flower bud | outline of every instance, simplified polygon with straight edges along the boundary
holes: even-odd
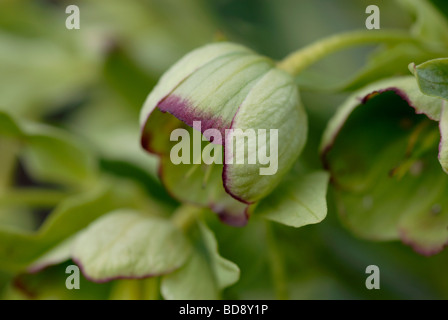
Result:
[[[296,160],[305,144],[307,132],[307,121],[293,77],[284,71],[277,69],[270,59],[259,55],[240,45],[229,43],[217,43],[202,47],[188,54],[167,71],[149,95],[141,112],[140,122],[142,130],[141,144],[149,152],[160,155],[161,160],[160,169],[161,179],[169,191],[177,198],[181,200],[211,207],[226,222],[233,225],[245,225],[249,212],[248,207],[268,195],[277,185]],[[172,161],[173,151],[182,149],[181,160]],[[208,155],[215,160],[212,165],[203,155]],[[180,147],[181,142],[189,146],[190,150]]]

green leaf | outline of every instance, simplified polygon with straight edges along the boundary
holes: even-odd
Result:
[[[421,91],[425,94],[435,97],[443,98],[448,100],[448,58],[441,58],[428,61],[417,66],[415,64],[411,65],[411,69],[416,77],[419,86]]]
[[[24,270],[27,266],[67,238],[86,227],[89,223],[102,215],[120,207],[129,206],[137,201],[134,198],[137,193],[136,189],[126,184],[117,184],[119,187],[111,187],[118,181],[108,180],[94,188],[84,193],[72,196],[63,201],[56,207],[37,232],[28,232],[24,230],[19,230],[5,226],[0,226],[0,269],[9,271],[12,270]]]
[[[96,162],[90,151],[85,146],[75,139],[64,132],[50,128],[42,127],[35,127],[32,129],[28,129],[26,141],[28,146],[25,148],[24,159],[27,167],[35,178],[41,181],[61,183],[65,183],[73,185],[86,184],[90,182],[94,177],[96,169]]]
[[[142,149],[139,141],[140,135],[140,128],[134,124],[138,121],[138,111],[133,109],[131,105],[117,93],[108,88],[98,87],[83,108],[77,109],[71,117],[69,125],[70,131],[75,133],[87,141],[101,157],[110,160],[131,163],[138,166],[154,177],[157,177],[157,161],[156,157],[150,155]],[[130,79],[128,82],[133,83]]]
[[[417,36],[421,37],[426,40],[442,43],[448,43],[448,23],[445,17],[427,0],[397,0],[400,5],[401,5],[413,15],[415,16],[415,22],[412,28],[412,32]]]
[[[111,87],[113,91],[121,95],[128,103],[131,108],[139,109],[142,101],[146,98],[148,87],[152,87],[156,84],[156,80],[143,70],[141,66],[137,64],[135,60],[129,53],[129,49],[118,43],[109,49],[108,54],[104,64],[104,77],[107,84]],[[123,75],[132,80],[132,81],[123,81]]]
[[[16,137],[21,135],[21,130],[13,120],[9,117],[5,115],[0,112],[0,180],[0,193],[11,184],[13,177],[16,159],[17,154],[20,148],[16,140]]]
[[[314,172],[307,174],[300,174],[294,173],[288,176],[273,193],[259,203],[257,208],[255,214],[263,216],[270,220],[290,226],[298,228],[306,225],[319,223],[326,217],[327,211],[326,194],[330,175],[326,172]]]
[[[238,280],[240,271],[238,267],[233,263],[221,257],[218,253],[216,240],[211,230],[200,222],[197,230],[199,234],[195,242],[195,250],[185,265],[177,271],[162,278],[161,287],[161,292],[164,298],[170,300],[186,300],[218,299],[220,295],[220,290],[233,284]]]
[[[218,290],[214,281],[214,276],[210,268],[207,264],[206,258],[195,251],[184,266],[179,270],[162,278],[161,287],[161,292],[164,298],[168,300],[215,300],[219,298]]]
[[[448,173],[448,114],[447,110],[448,102],[445,100],[448,100],[448,58],[437,59],[431,60],[417,66],[411,63],[410,68],[416,77],[420,89],[424,94],[435,97],[445,99],[442,103],[443,104],[442,113],[439,126],[440,127],[441,139],[439,147],[439,160],[444,171]]]
[[[35,229],[36,222],[35,215],[29,210],[22,208],[0,208],[0,226],[4,227],[6,226],[23,230],[31,230]]]
[[[1,135],[21,141],[25,144],[25,148],[23,156],[26,166],[34,177],[41,181],[48,182],[62,183],[72,185],[84,185],[90,182],[94,178],[97,169],[97,165],[92,151],[74,137],[61,130],[54,128],[38,124],[23,121],[19,122],[6,113],[0,110],[0,133]]]
[[[7,137],[15,137],[13,138],[20,137],[22,134],[22,130],[13,118],[9,116],[6,112],[1,112],[0,110],[0,135]]]
[[[0,53],[0,68],[2,72],[0,80],[0,110],[6,110],[12,114],[34,119],[39,118],[45,114],[66,107],[67,100],[79,97],[80,92],[95,82],[103,61],[100,57],[103,53],[101,40],[96,41],[94,46],[85,39],[87,35],[96,37],[94,32],[84,24],[85,30],[67,35],[67,28],[53,28],[62,21],[65,11],[34,3],[20,3],[9,1],[3,1],[0,16],[0,39],[3,49]]]
[[[13,300],[100,300],[108,299],[111,285],[107,284],[99,284],[88,281],[80,275],[80,290],[68,290],[65,285],[67,278],[70,274],[66,274],[66,268],[73,263],[69,262],[57,265],[44,270],[36,274],[25,273],[17,275],[13,278],[9,285],[0,295],[0,299]]]
[[[0,66],[2,73],[0,80],[0,110],[7,111],[15,115],[25,116],[29,118],[37,118],[46,113],[54,111],[64,105],[62,101],[70,99],[84,87],[93,82],[99,71],[97,52],[91,48],[87,49],[86,45],[79,39],[79,35],[74,35],[70,37],[52,38],[46,31],[31,38],[1,30],[0,39],[3,49],[0,53]],[[38,23],[43,23],[43,18]]]
[[[14,139],[7,138],[0,136],[0,156],[1,154],[0,161],[0,194],[5,189],[9,187],[13,179],[14,170],[16,161],[16,157],[20,147]],[[2,127],[1,118],[0,116],[0,128]]]
[[[209,263],[214,274],[215,275],[218,288],[221,290],[232,285],[238,281],[240,273],[239,267],[232,262],[220,256],[218,252],[218,245],[215,237],[212,231],[204,224],[200,223],[199,226],[203,239],[206,248],[210,255]]]
[[[93,281],[102,282],[117,278],[137,278],[155,276],[172,272],[184,264],[191,252],[190,246],[180,230],[167,220],[138,213],[134,211],[122,209],[112,212],[91,224],[77,239],[73,252],[73,259],[82,267],[84,275]]]

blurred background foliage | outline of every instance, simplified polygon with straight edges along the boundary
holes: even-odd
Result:
[[[85,226],[105,211],[131,203],[140,207],[167,213],[176,206],[176,201],[170,198],[158,182],[155,159],[140,149],[138,115],[145,98],[165,70],[187,52],[203,44],[224,39],[244,44],[265,55],[278,60],[300,47],[337,32],[364,28],[366,7],[374,2],[381,8],[381,28],[408,29],[413,18],[393,1],[313,0],[129,0],[69,1],[47,0],[1,0],[0,5],[0,109],[13,116],[23,131],[16,137],[6,128],[7,120],[0,120],[0,194],[0,226],[12,233],[36,232],[23,241],[24,246],[32,242],[36,252],[44,252],[57,242]],[[275,224],[270,231],[278,239],[277,247],[286,270],[287,285],[291,299],[448,299],[447,251],[427,259],[400,243],[376,243],[358,239],[343,228],[336,215],[330,188],[328,217],[322,224],[295,229]],[[71,261],[50,267],[36,274],[30,274],[23,268],[34,255],[7,251],[12,237],[5,236],[0,238],[0,297],[7,299],[66,299],[143,298],[154,297],[154,293],[147,290],[147,283],[155,280],[116,280],[100,285],[81,279],[81,291],[65,289],[65,268]],[[254,216],[246,228],[236,229],[223,225],[211,213],[207,220],[217,238],[222,256],[236,263],[241,269],[241,280],[223,292],[223,297],[234,299],[271,299],[276,297],[268,260],[265,222]],[[374,46],[335,54],[312,67],[296,80],[302,85],[302,98],[309,114],[311,131],[304,157],[309,167],[320,168],[317,151],[322,132],[329,118],[347,94],[343,93],[315,93],[316,84],[330,89],[334,84],[347,82],[375,51]],[[381,290],[368,291],[365,286],[365,268],[373,263],[381,269]],[[78,4],[81,14],[81,30],[65,29],[65,7],[70,4]],[[104,198],[100,203],[88,202],[97,210],[94,218],[76,206],[95,192]],[[60,228],[57,234],[51,232],[58,227],[58,213],[73,210],[73,225]],[[62,156],[53,162],[48,162],[45,144],[56,144]],[[50,134],[28,128],[28,121],[60,128]],[[29,191],[37,188],[49,188],[47,203]],[[52,169],[72,172],[74,176],[51,177]],[[442,0],[433,0],[442,12],[448,14],[448,3]],[[383,76],[407,72],[407,64],[403,64]],[[9,185],[22,189],[22,194],[10,193]],[[76,151],[65,152],[65,143],[75,147]],[[98,176],[107,176],[98,188]],[[77,181],[80,175],[87,178]]]

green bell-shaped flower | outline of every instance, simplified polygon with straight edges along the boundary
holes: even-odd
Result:
[[[391,240],[400,239],[421,254],[430,255],[440,252],[448,242],[448,176],[442,169],[446,169],[447,151],[447,131],[446,100],[423,94],[413,76],[387,79],[374,83],[356,92],[343,104],[330,122],[323,136],[321,151],[325,166],[331,172],[335,199],[339,213],[345,225],[357,235],[373,240]]]
[[[195,50],[184,57],[166,72],[149,95],[141,112],[140,122],[142,130],[141,142],[144,149],[160,156],[160,176],[166,188],[179,200],[209,207],[218,214],[223,221],[232,225],[241,226],[246,224],[251,206],[269,194],[277,185],[296,160],[304,146],[307,134],[307,118],[299,99],[299,94],[293,77],[285,71],[276,68],[274,62],[240,45],[229,43],[215,43]]]

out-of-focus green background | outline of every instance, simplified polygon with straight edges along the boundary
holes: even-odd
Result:
[[[2,0],[0,4],[0,108],[19,118],[50,124],[67,130],[95,149],[101,161],[101,168],[151,186],[156,197],[166,195],[144,179],[155,180],[155,160],[140,149],[138,115],[145,98],[165,70],[188,51],[212,41],[227,40],[242,43],[269,57],[280,59],[292,51],[321,38],[338,32],[365,28],[365,7],[374,3],[381,8],[381,28],[407,29],[413,19],[392,1],[328,0],[138,0],[45,1]],[[274,225],[275,236],[279,238],[278,249],[284,256],[291,299],[417,299],[448,298],[447,251],[427,259],[400,243],[377,243],[361,240],[343,228],[332,205],[330,189],[328,217],[322,224],[297,229]],[[241,280],[223,293],[225,298],[246,299],[275,298],[267,262],[262,221],[254,218],[245,229],[234,229],[212,221],[222,255],[238,264],[241,270]],[[108,298],[121,284],[117,281],[103,285],[90,284],[83,279],[81,292],[65,290],[64,266],[57,266],[46,270],[34,279],[28,275],[39,298]],[[310,115],[311,131],[305,157],[317,168],[321,167],[317,157],[317,149],[322,131],[326,123],[346,94],[319,93],[305,89],[301,91],[303,101]],[[315,71],[329,81],[342,81],[363,65],[374,46],[334,54],[309,70],[310,77]],[[16,211],[0,210],[0,224],[36,230],[46,215],[33,211]],[[379,265],[381,272],[381,289],[369,291],[365,288],[366,266]],[[81,30],[67,30],[65,9],[71,3],[80,7]],[[22,297],[11,285],[11,275],[0,272],[0,287],[11,296]],[[18,179],[23,185],[29,183],[25,172],[18,173]],[[446,1],[434,1],[444,13],[448,12]],[[20,281],[13,282],[20,288]]]

